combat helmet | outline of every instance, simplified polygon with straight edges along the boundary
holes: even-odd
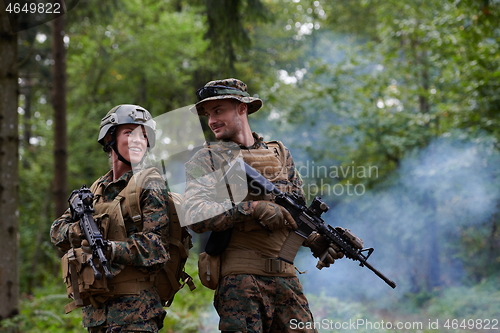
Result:
[[[116,135],[115,131],[117,126],[124,124],[135,124],[144,126],[148,139],[148,148],[154,148],[156,139],[155,134],[156,124],[148,110],[138,105],[124,104],[122,105],[118,105],[111,109],[101,121],[99,134],[98,138],[98,142],[102,145],[105,152],[110,152],[112,148],[118,156],[119,160],[129,165],[131,165],[130,161],[125,160],[119,153],[116,148]],[[108,133],[112,136],[110,141],[105,143],[105,138]]]

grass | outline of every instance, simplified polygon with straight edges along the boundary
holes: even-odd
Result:
[[[381,307],[380,303],[374,300],[367,302],[348,300],[322,295],[307,295],[319,332],[354,332],[358,333],[369,332],[417,332],[421,333],[440,332],[480,332],[476,320],[500,320],[500,292],[497,278],[472,286],[449,287],[432,293],[406,295],[405,299],[396,301],[388,306]],[[13,319],[5,320],[0,323],[0,332],[9,331],[14,328],[13,332],[32,333],[79,333],[87,331],[81,326],[81,311],[75,310],[69,314],[64,314],[64,307],[69,301],[65,293],[65,288],[59,280],[54,279],[42,288],[38,288],[34,295],[21,297],[20,314]],[[197,288],[192,293],[187,286],[177,294],[171,307],[167,308],[167,316],[161,333],[196,333],[217,331],[218,317],[212,306],[213,291],[202,286],[197,276],[196,260],[191,258],[187,268],[188,273],[194,278]],[[399,323],[404,326],[400,328],[393,327]],[[447,319],[450,327],[444,327]],[[439,325],[437,330],[435,324]]]

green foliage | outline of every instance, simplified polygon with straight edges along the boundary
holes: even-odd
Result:
[[[498,27],[490,23],[498,18],[498,5],[490,5],[486,14],[474,2],[420,1],[412,2],[384,1],[378,2],[356,1],[351,3],[331,2],[325,5],[324,24],[330,24],[333,31],[344,35],[336,35],[325,30],[315,38],[315,45],[322,45],[317,57],[304,66],[307,72],[294,91],[279,99],[286,108],[287,118],[294,124],[306,123],[321,132],[322,136],[314,136],[302,143],[314,159],[345,164],[355,161],[362,165],[377,165],[380,169],[380,181],[398,167],[400,161],[408,152],[425,147],[433,138],[444,135],[457,128],[462,128],[474,138],[480,129],[495,133],[497,116],[492,113],[497,107],[498,74]],[[358,19],[367,9],[372,9],[366,21]],[[328,142],[335,142],[334,149],[323,151]],[[328,46],[328,40],[337,40],[333,45]],[[362,182],[362,179],[348,179],[355,182]],[[353,35],[355,31],[363,34]]]
[[[69,314],[64,314],[64,306],[70,301],[65,294],[65,288],[62,283],[62,279],[52,279],[52,282],[47,282],[43,288],[37,288],[33,295],[24,295],[21,299],[21,313],[8,322],[2,321],[2,327],[8,327],[15,324],[20,332],[42,333],[47,332],[61,333],[72,332],[82,332],[83,330],[81,323],[81,315],[77,309]]]
[[[460,243],[456,245],[454,250],[467,268],[468,275],[466,281],[468,285],[482,282],[482,281],[491,277],[497,276],[500,269],[500,252],[498,240],[500,239],[498,214],[495,214],[490,220],[482,224],[479,228],[474,226],[469,226],[461,228],[460,233]]]
[[[456,319],[460,322],[464,319],[495,319],[500,308],[498,285],[498,278],[493,278],[471,287],[464,286],[449,288],[431,293],[427,292],[408,295],[403,299],[391,304],[386,307],[382,306],[376,301],[363,302],[354,300],[346,300],[335,297],[330,297],[323,295],[307,295],[315,321],[318,326],[320,332],[418,332],[435,332],[429,328],[429,322],[440,321],[440,331],[445,331],[444,325],[447,319]],[[421,325],[419,329],[395,329],[397,322],[409,325]],[[388,325],[380,326],[382,322],[394,325],[392,329],[386,329]],[[359,322],[364,324],[353,328],[350,324]],[[366,324],[378,325],[382,328],[376,329]],[[338,326],[344,324],[344,328]],[[465,333],[471,330],[464,330]]]
[[[79,87],[72,95],[70,104],[80,108],[84,106],[93,113],[98,120],[113,106],[122,103],[139,104],[149,109],[154,116],[192,103],[192,91],[185,88],[190,86],[194,72],[199,68],[197,64],[206,46],[201,36],[203,27],[200,22],[200,18],[195,11],[187,9],[181,12],[163,11],[161,3],[145,6],[139,1],[127,1],[125,8],[115,13],[112,20],[103,23],[86,20],[71,36],[71,42],[74,46],[69,53],[69,61],[73,65],[68,68],[68,79]],[[86,73],[83,86],[77,78]]]
[[[453,318],[466,319],[470,318],[477,319],[479,318],[484,319],[488,318],[493,319],[497,317],[500,306],[500,292],[498,289],[498,278],[494,277],[474,286],[468,287],[454,287],[445,289],[437,296],[431,299],[427,304],[426,311],[435,317],[440,318]]]
[[[50,177],[46,175],[52,175],[53,169],[50,152],[53,146],[51,121],[49,115],[49,108],[47,104],[43,104],[38,107],[37,111],[25,126],[30,128],[31,134],[30,143],[23,141],[20,154],[20,178],[19,194],[21,199],[19,208],[20,218],[20,229],[21,236],[20,240],[21,272],[21,290],[30,293],[38,280],[46,275],[46,268],[51,266],[54,254],[54,250],[48,238],[50,226],[53,220],[53,204],[51,200],[51,186]]]
[[[491,169],[498,153],[498,74],[498,40],[500,33],[498,26],[498,2],[482,5],[474,1],[353,1],[348,5],[342,2],[321,3],[325,14],[316,18],[323,28],[327,23],[330,27],[312,34],[312,45],[320,45],[317,55],[304,61],[300,78],[271,94],[272,107],[282,111],[279,118],[291,122],[286,128],[297,135],[286,136],[288,145],[302,148],[317,166],[335,166],[345,169],[350,166],[377,167],[377,177],[360,177],[357,172],[334,177],[310,176],[305,182],[319,187],[321,195],[340,205],[335,211],[337,220],[345,224],[353,223],[383,244],[387,256],[398,257],[395,262],[410,261],[406,280],[416,292],[423,289],[430,292],[435,287],[430,281],[442,279],[448,285],[456,284],[456,268],[460,261],[476,282],[498,271],[497,259],[498,255],[498,233],[490,225],[496,225],[497,173]],[[483,164],[464,164],[463,158],[451,157],[455,167],[444,160],[449,153],[434,145],[448,138],[458,143],[469,142],[476,148],[461,147],[462,152],[483,151]],[[337,185],[360,184],[373,192],[358,198],[332,194],[331,187]],[[477,201],[489,203],[483,212],[457,214]],[[464,237],[452,225],[470,226],[474,230]],[[478,186],[488,193],[486,197],[469,190]],[[359,19],[368,9],[374,14],[365,20]],[[415,171],[408,170],[409,161],[415,161]],[[474,175],[486,175],[487,181],[477,180]],[[412,272],[410,267],[421,266],[420,270]],[[431,180],[438,186],[429,186]],[[423,152],[432,156],[426,159]],[[392,243],[398,250],[390,249]]]
[[[319,319],[326,318],[335,322],[340,322],[352,320],[356,320],[360,318],[376,318],[370,312],[370,308],[360,302],[342,300],[338,298],[325,296],[324,294],[318,295],[310,294],[306,296],[311,304],[311,310],[315,318]]]
[[[123,103],[141,104],[155,116],[195,102],[194,91],[209,80],[223,77],[240,77],[264,102],[264,109],[251,117],[252,128],[267,139],[281,139],[290,148],[299,167],[307,162],[346,168],[353,165],[378,168],[376,177],[360,177],[348,172],[344,178],[327,177],[323,190],[334,184],[364,184],[371,193],[360,198],[328,197],[330,201],[341,204],[332,211],[341,222],[358,226],[363,236],[374,237],[378,255],[400,264],[404,259],[420,269],[400,278],[409,298],[402,308],[390,308],[393,317],[378,305],[310,295],[315,317],[342,320],[352,318],[389,319],[407,315],[427,322],[425,316],[480,316],[498,313],[498,288],[489,279],[500,271],[498,214],[484,217],[497,209],[493,203],[479,212],[460,213],[462,208],[494,202],[499,174],[490,170],[497,162],[500,116],[500,56],[499,1],[458,0],[432,1],[361,0],[343,1],[241,0],[233,17],[217,1],[207,2],[196,0],[102,2],[86,0],[67,14],[68,134],[69,190],[88,185],[109,169],[106,155],[96,141],[100,119],[113,106]],[[21,316],[4,324],[19,324],[23,332],[81,332],[78,310],[68,316],[61,313],[67,300],[58,278],[58,255],[47,236],[54,217],[52,211],[53,131],[50,101],[50,25],[44,25],[20,34],[21,109],[20,118],[21,147],[20,152],[20,265],[23,296]],[[198,284],[196,291],[181,290],[168,312],[163,332],[215,331],[217,319],[210,302],[214,293]],[[438,137],[478,143],[471,151],[485,148],[486,155],[470,154],[468,164],[459,159],[442,167],[412,170],[415,184],[436,184],[416,191],[403,169],[411,159],[423,164],[422,153]],[[428,264],[436,258],[426,243],[433,228],[438,228],[439,252],[445,287],[426,290]],[[468,188],[467,180],[478,183],[476,176],[488,173],[487,195],[479,196]],[[466,270],[465,280],[451,270],[458,266]],[[195,258],[189,260],[190,275],[196,276]],[[305,183],[319,183],[319,177],[305,177]],[[234,29],[224,25],[226,18]]]
[[[198,268],[197,263],[198,259],[198,255],[193,251],[188,260],[186,266],[186,270],[193,278],[196,288],[194,291],[190,291],[187,285],[177,293],[171,307],[167,308],[167,316],[164,322],[164,328],[159,332],[174,332],[197,333],[203,331],[209,332],[216,331],[218,322],[214,317],[215,314],[212,306],[212,302],[214,291],[203,286],[200,281],[198,275]]]
[[[85,11],[74,10],[67,14],[68,28],[67,70],[68,76],[67,118],[68,134],[68,183],[69,191],[85,184],[89,185],[109,169],[108,158],[97,141],[100,120],[113,106],[124,103],[141,104],[155,115],[192,103],[192,80],[199,63],[198,59],[207,45],[202,39],[202,24],[195,8],[186,7],[182,12],[164,11],[161,2],[145,6],[141,2],[129,0],[112,11],[96,6],[104,11],[96,15],[85,15]],[[43,280],[52,273],[57,255],[48,235],[50,226],[54,219],[51,181],[54,170],[53,159],[53,138],[52,113],[47,81],[50,77],[50,35],[48,27],[43,26],[38,30],[25,32],[21,55],[26,56],[21,72],[23,76],[22,87],[20,131],[25,138],[21,144],[20,154],[21,164],[20,175],[21,289],[30,294],[35,286],[43,285]],[[84,17],[72,16],[83,13]]]
[[[213,55],[214,59],[218,59],[222,64],[221,68],[223,76],[227,77],[234,70],[234,66],[237,59],[236,53],[238,49],[245,52],[250,48],[252,41],[249,37],[247,29],[247,21],[268,21],[268,12],[260,0],[206,0],[206,7],[207,30],[205,36],[210,42],[208,49]]]
[[[68,314],[64,314],[64,306],[71,301],[66,295],[66,290],[61,278],[55,279],[45,279],[45,284],[41,287],[37,287],[32,295],[23,294],[21,302],[21,313],[13,319],[1,321],[0,328],[17,327],[20,333],[44,333],[48,332],[55,333],[83,332],[81,321],[81,310],[77,309]],[[214,331],[213,310],[211,314],[211,301],[213,297],[213,291],[202,286],[197,274],[197,254],[191,253],[186,265],[186,272],[191,275],[197,288],[192,293],[187,285],[177,293],[171,307],[166,308],[167,316],[164,322],[165,327],[160,331],[165,333],[172,332],[196,333],[202,330]]]

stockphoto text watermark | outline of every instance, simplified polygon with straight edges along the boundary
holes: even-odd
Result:
[[[356,319],[351,319],[347,321],[336,321],[327,319],[311,322],[303,322],[296,319],[291,319],[289,323],[290,330],[310,330],[314,329],[331,330],[346,330],[350,331],[363,330],[411,330],[422,331],[424,328],[424,323],[420,321],[408,322],[390,322],[382,320],[378,321],[375,321],[360,318]]]
[[[348,196],[360,196],[366,193],[366,186],[361,183],[353,183],[348,179],[355,179],[361,180],[366,179],[375,179],[379,177],[379,171],[377,166],[369,165],[358,165],[353,161],[349,164],[340,166],[334,165],[328,166],[322,165],[318,165],[313,161],[308,161],[303,165],[295,167],[304,181],[303,190],[311,196],[323,195]],[[347,179],[347,181],[339,183],[333,183],[339,179]]]
[[[455,330],[481,330],[485,332],[499,330],[499,319],[495,318],[436,318],[419,321],[390,321],[380,320],[376,321],[360,318],[343,321],[338,321],[326,319],[316,320],[312,322],[303,322],[297,319],[291,319],[288,327],[292,330],[310,330],[314,329],[331,330],[337,330],[355,331],[360,330],[364,331],[381,330],[413,332],[432,331]]]

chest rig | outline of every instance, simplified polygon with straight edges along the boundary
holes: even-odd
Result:
[[[258,171],[262,175],[282,191],[286,192],[291,190],[291,185],[288,178],[288,171],[286,165],[286,152],[282,143],[278,141],[265,142],[269,149],[242,149],[241,151],[244,161]],[[253,189],[250,189],[248,200],[267,200],[274,201],[270,194],[258,193],[254,193]]]
[[[277,259],[278,254],[290,231],[284,228],[270,232],[257,225],[258,221],[251,221],[240,222],[233,228],[230,242],[226,249],[221,256],[221,276],[232,274],[252,274],[268,276],[280,276],[284,277],[295,276],[294,266]],[[244,161],[255,169],[283,192],[288,192],[292,190],[292,185],[288,177],[289,171],[287,167],[287,160],[286,151],[282,143],[278,141],[265,142],[267,148],[249,149],[240,149]],[[247,195],[243,201],[274,201],[274,196],[249,186]]]
[[[288,178],[288,171],[286,165],[286,151],[282,143],[278,141],[269,141],[265,143],[268,148],[248,149],[244,148],[240,150],[238,156],[233,156],[231,151],[224,151],[214,158],[214,165],[218,166],[228,159],[231,160],[234,158],[243,158],[244,162],[251,166],[283,192],[291,191],[293,187]],[[241,201],[259,200],[274,201],[273,195],[264,192],[248,183],[244,180],[236,185],[231,183],[232,189],[223,181],[218,182],[216,188],[217,195],[215,201],[221,202],[228,198],[228,193],[247,193],[244,197],[236,195]]]
[[[139,200],[140,188],[136,184],[139,175],[134,175],[129,181],[127,185],[113,200],[106,202],[103,197],[106,185],[96,181],[90,188],[94,195],[94,201],[93,206],[95,211],[94,215],[96,220],[100,220],[100,228],[104,239],[111,241],[126,241],[130,232],[138,232],[142,231],[142,217],[140,209],[135,202]],[[92,295],[91,302],[97,304],[102,303],[111,298],[121,295],[138,295],[142,289],[154,288],[155,284],[156,275],[147,274],[132,266],[124,265],[119,273],[107,282],[108,292],[101,294]],[[160,174],[148,173],[147,178],[162,181]]]
[[[131,266],[119,265],[114,265],[112,270],[114,275],[112,279],[96,279],[93,271],[87,263],[91,255],[83,252],[81,248],[72,248],[62,257],[63,278],[66,284],[68,296],[75,300],[64,307],[67,313],[81,306],[92,305],[96,308],[108,300],[119,295],[138,295],[140,290],[152,288],[155,284],[155,276],[148,275]],[[125,205],[130,204],[131,199],[136,200],[139,194],[133,193],[131,197],[126,195],[126,191],[135,188],[135,179],[133,176],[126,187],[111,201],[105,202],[103,198],[105,185],[96,180],[90,189],[94,196],[93,206],[94,210],[93,217],[99,227],[104,238],[113,241],[127,241],[127,230],[122,212],[126,212]],[[127,215],[135,215],[131,213]]]
[[[182,227],[176,209],[182,205],[183,197],[176,193],[168,192],[168,211],[169,225],[168,236],[162,233],[161,241],[169,246],[169,259],[161,271],[155,274],[145,274],[133,265],[112,265],[114,277],[109,281],[104,279],[96,280],[92,270],[86,263],[88,256],[82,252],[81,248],[70,250],[63,258],[63,278],[67,285],[68,295],[75,300],[65,307],[67,313],[77,307],[91,304],[96,307],[110,299],[120,295],[139,295],[141,290],[156,288],[163,306],[170,306],[176,293],[186,284],[192,291],[195,287],[190,276],[183,270],[189,254],[189,250],[192,246],[191,236],[186,227]],[[91,186],[91,190],[94,194],[94,219],[99,226],[104,238],[111,241],[126,241],[130,234],[143,231],[142,215],[140,203],[140,195],[147,179],[163,183],[163,179],[153,167],[138,172],[131,177],[127,184],[113,200],[105,202],[104,195],[106,185],[97,181]],[[74,293],[74,288],[78,288],[78,293]]]
[[[126,187],[111,201],[105,202],[103,198],[103,194],[106,186],[97,182],[92,185],[91,190],[94,194],[94,207],[96,215],[106,215],[109,217],[103,220],[101,227],[104,238],[111,241],[126,241],[128,237],[128,233],[132,230],[142,232],[142,217],[140,207],[135,203],[140,195],[137,191],[136,183],[138,175],[134,175],[129,181]],[[159,174],[152,173],[148,173],[147,178],[162,181],[163,180]]]
[[[154,286],[158,290],[163,306],[170,306],[176,293],[187,283],[191,291],[195,289],[192,279],[185,271],[184,267],[189,254],[189,249],[193,246],[190,235],[186,227],[181,226],[176,207],[180,207],[184,198],[178,193],[168,192],[168,210],[169,226],[168,235],[161,234],[162,244],[169,244],[169,259],[165,267],[156,274],[152,275],[143,273],[133,266],[125,266],[120,274],[111,280],[111,285],[110,289],[113,295],[136,293],[136,291]],[[146,169],[135,174],[129,181],[126,187],[110,202],[105,202],[102,198],[104,187],[95,183],[90,190],[95,190],[94,195],[95,200],[94,204],[95,214],[107,215],[108,219],[102,219],[101,227],[104,238],[113,241],[126,241],[130,232],[141,232],[143,228],[142,214],[139,201],[140,193],[147,179],[163,183],[164,181],[160,174],[152,169]]]

